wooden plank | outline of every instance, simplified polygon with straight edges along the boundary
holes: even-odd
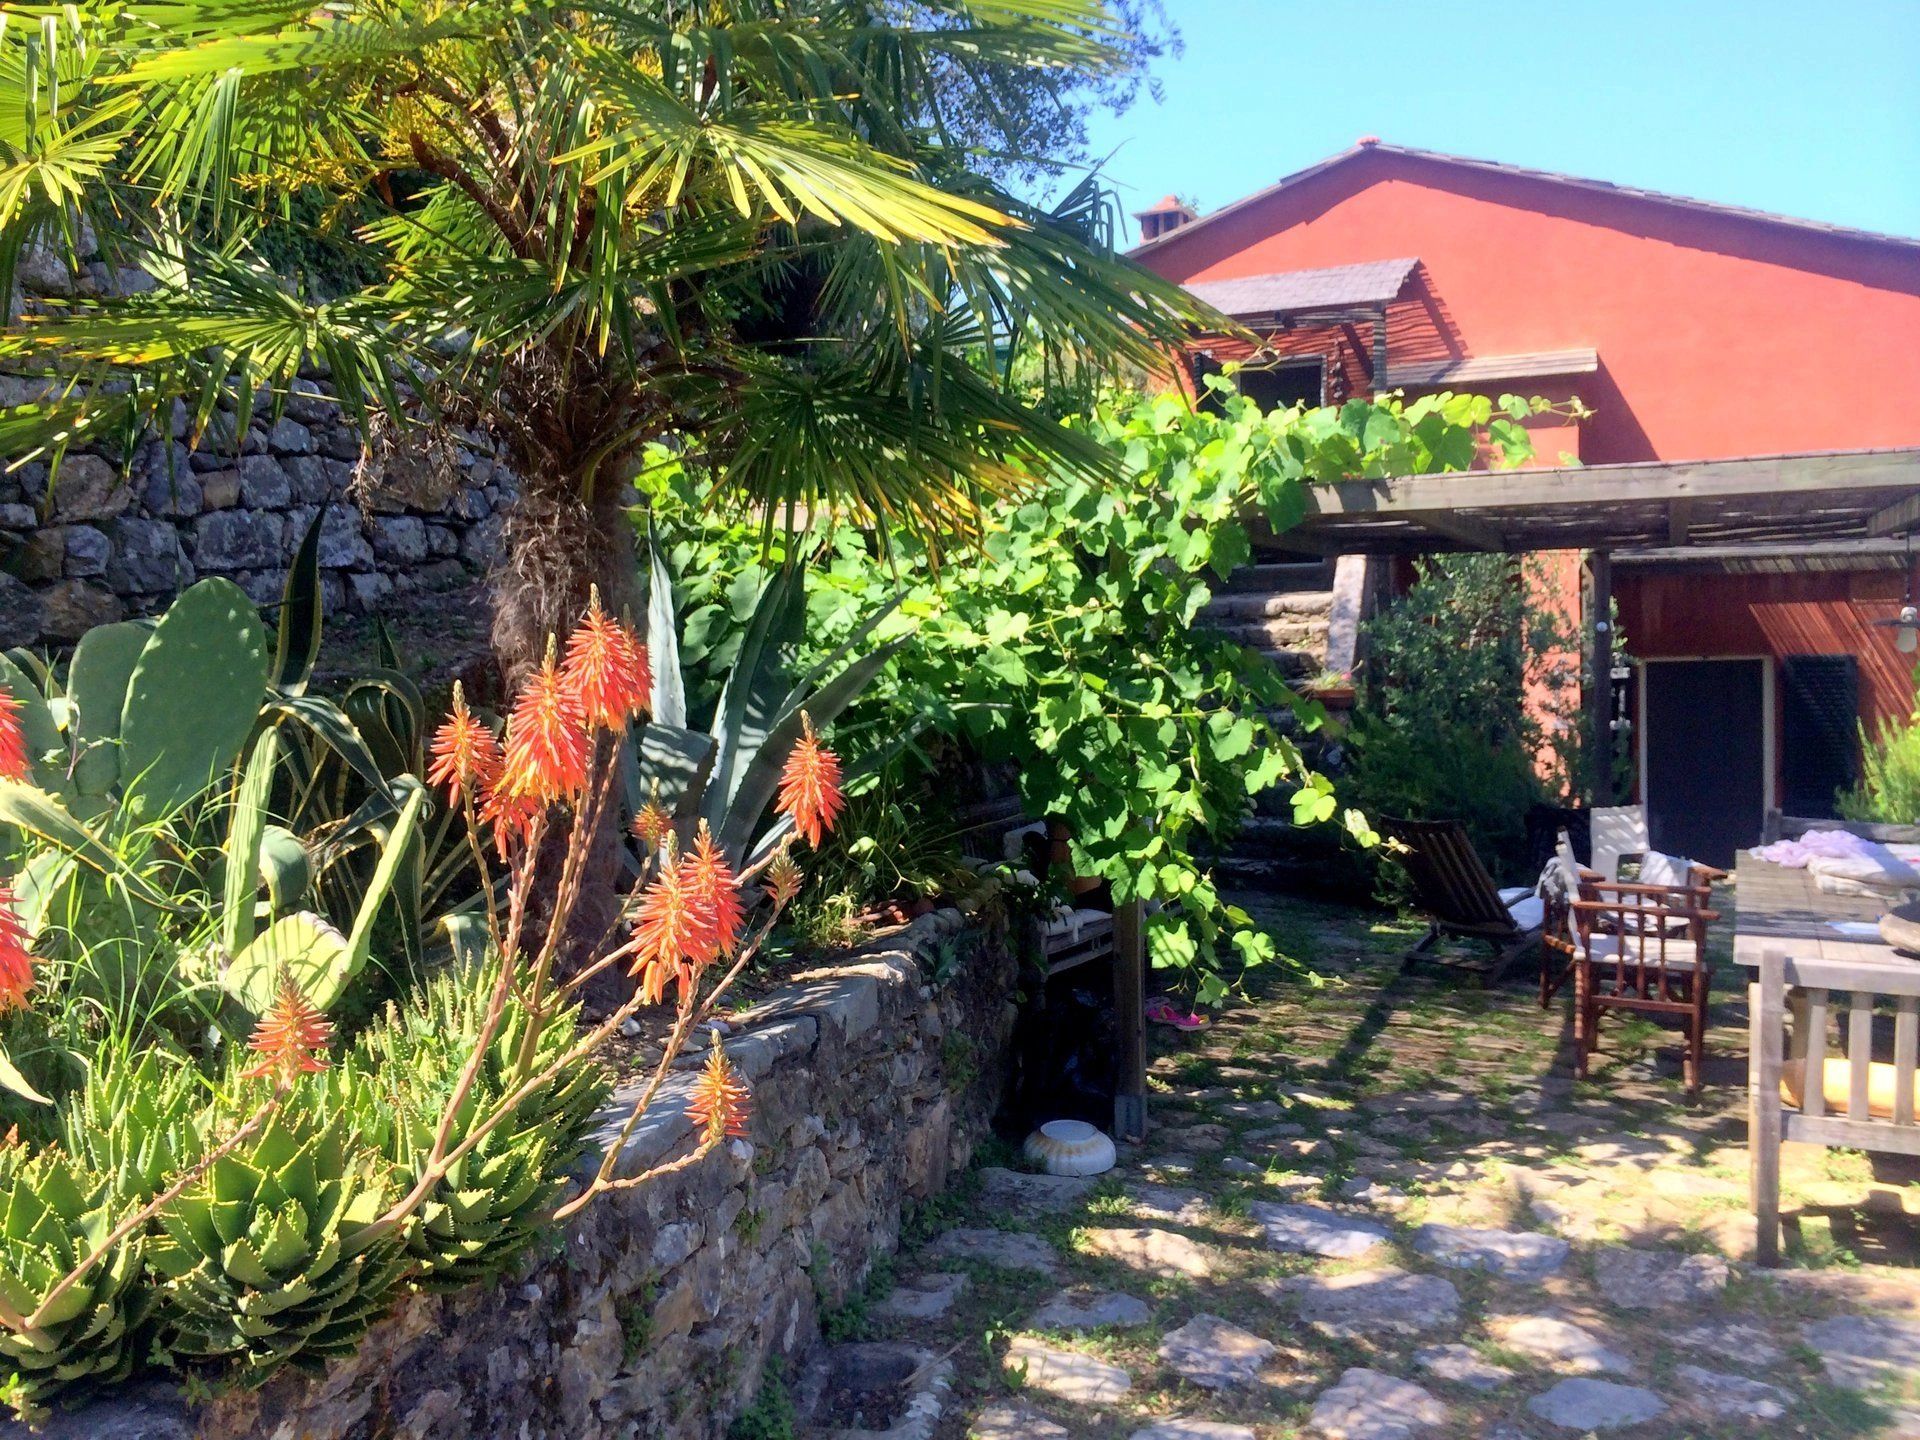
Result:
[[[1920,1127],[1898,1127],[1882,1121],[1859,1121],[1838,1117],[1813,1117],[1787,1112],[1784,1117],[1783,1139],[1837,1148],[1848,1148],[1909,1155],[1920,1155]]]
[[[1758,981],[1749,987],[1750,1037],[1749,1112],[1750,1199],[1756,1220],[1756,1259],[1762,1266],[1777,1263],[1780,1147],[1784,1127],[1780,1086],[1783,1058],[1784,995],[1783,952],[1773,948],[1762,958]]]
[[[1424,529],[1451,540],[1468,551],[1502,553],[1508,548],[1499,530],[1491,524],[1454,512],[1429,512],[1418,515],[1418,523]]]
[[[1594,806],[1612,806],[1612,635],[1611,622],[1612,604],[1611,557],[1606,550],[1595,550],[1586,562],[1590,581],[1588,627],[1592,642],[1589,663],[1590,680],[1586,701],[1588,735]]]
[[[1669,501],[1667,507],[1667,542],[1670,546],[1683,547],[1688,545],[1695,504],[1693,498],[1684,496]]]
[[[1824,1073],[1828,1000],[1828,990],[1812,986],[1806,990],[1805,1031],[1804,1043],[1796,1047],[1803,1054],[1801,1113],[1814,1118],[1825,1114]]]
[[[1894,1062],[1895,1066],[1895,1089],[1892,1118],[1895,1125],[1912,1125],[1915,1119],[1913,1090],[1917,1062],[1920,1058],[1920,997],[1902,996],[1896,1003]]]
[[[1872,1049],[1872,1021],[1874,997],[1870,991],[1854,990],[1851,997],[1848,1040],[1849,1082],[1848,1118],[1863,1121],[1870,1119],[1869,1100],[1869,1084]]]
[[[1868,518],[1866,526],[1868,534],[1875,536],[1884,536],[1907,533],[1920,526],[1920,494],[1904,497],[1880,509]]]
[[[1920,447],[1756,457],[1729,460],[1662,462],[1465,472],[1338,482],[1304,487],[1308,517],[1359,515],[1411,519],[1423,512],[1537,507],[1548,514],[1577,504],[1612,506],[1650,501],[1662,504],[1677,499],[1775,501],[1790,495],[1811,495],[1816,502],[1833,499],[1832,491],[1920,489]]]

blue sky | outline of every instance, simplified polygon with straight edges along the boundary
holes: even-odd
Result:
[[[1165,95],[1092,125],[1094,152],[1116,151],[1106,171],[1129,212],[1173,190],[1211,210],[1374,134],[1383,141],[1504,161],[1909,236],[1920,236],[1920,0],[1586,0],[1494,6],[1402,0],[1398,3],[1282,0],[1166,0],[1186,50],[1154,67]]]

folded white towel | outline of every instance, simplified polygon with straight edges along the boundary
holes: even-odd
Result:
[[[1863,841],[1863,848],[1853,854],[1837,856],[1815,856],[1808,861],[1807,869],[1816,876],[1822,889],[1827,889],[1825,882],[1831,880],[1864,887],[1869,891],[1897,891],[1920,887],[1920,872],[1882,845]],[[1857,890],[1830,890],[1829,893],[1863,893]]]

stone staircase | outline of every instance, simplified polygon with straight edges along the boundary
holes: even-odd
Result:
[[[1366,565],[1362,556],[1335,559],[1263,563],[1237,571],[1202,612],[1203,622],[1269,658],[1295,687],[1312,690],[1316,681],[1342,686],[1352,667],[1366,581]],[[1242,832],[1216,858],[1221,878],[1229,883],[1264,888],[1304,888],[1365,897],[1366,876],[1345,853],[1334,827],[1295,831],[1285,790],[1263,792]],[[1325,753],[1323,743],[1299,735],[1311,764],[1339,766],[1338,755]],[[1289,711],[1268,717],[1289,733],[1296,722]]]
[[[1335,560],[1262,564],[1245,567],[1231,577],[1202,612],[1202,618],[1227,636],[1268,657],[1291,682],[1319,676],[1326,668],[1331,619],[1335,603]]]

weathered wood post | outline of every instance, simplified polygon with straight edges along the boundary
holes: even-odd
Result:
[[[1588,561],[1591,640],[1589,662],[1590,679],[1586,701],[1594,807],[1613,805],[1612,683],[1613,643],[1611,616],[1611,552],[1598,550],[1591,552]]]
[[[1144,928],[1144,903],[1138,898],[1116,905],[1113,918],[1113,968],[1116,1026],[1118,1034],[1114,1104],[1114,1139],[1119,1140],[1144,1140],[1146,1128],[1146,1039],[1144,1014],[1146,967]]]

